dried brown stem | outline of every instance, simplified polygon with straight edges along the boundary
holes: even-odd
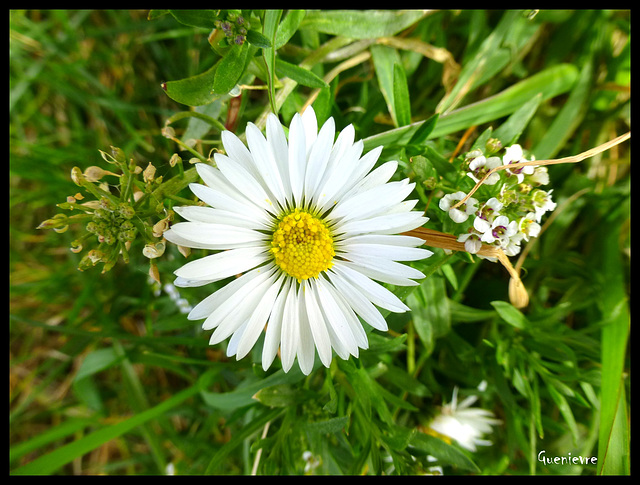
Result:
[[[467,201],[475,192],[487,179],[490,175],[498,171],[510,168],[518,168],[526,166],[537,166],[558,164],[567,163],[577,163],[603,152],[629,139],[630,137],[630,131],[625,134],[617,137],[596,147],[577,155],[558,159],[544,160],[537,160],[522,162],[508,164],[496,167],[487,172],[483,178],[479,180],[470,192],[461,200],[450,208],[456,208]]]

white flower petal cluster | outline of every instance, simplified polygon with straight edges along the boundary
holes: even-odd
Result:
[[[431,429],[454,440],[461,446],[470,451],[475,452],[478,446],[489,446],[493,443],[483,437],[492,432],[492,426],[500,424],[502,420],[496,419],[491,411],[471,406],[478,398],[474,395],[470,396],[458,404],[457,397],[458,388],[456,387],[453,392],[451,403],[442,406],[440,412],[429,425]]]
[[[390,181],[399,164],[393,160],[374,168],[383,147],[378,147],[363,155],[363,141],[354,141],[356,130],[349,124],[337,137],[333,117],[319,129],[313,108],[307,108],[303,114],[294,114],[287,137],[278,117],[270,115],[266,124],[266,136],[251,122],[246,129],[247,146],[231,132],[222,132],[222,141],[227,154],[215,153],[216,168],[199,162],[195,167],[205,184],[190,184],[191,191],[208,206],[175,207],[176,212],[188,221],[174,224],[164,235],[167,240],[181,246],[213,250],[212,254],[186,264],[176,271],[175,286],[200,286],[241,275],[213,293],[194,307],[187,317],[192,320],[204,319],[203,329],[213,331],[209,343],[216,344],[230,338],[226,353],[239,359],[247,355],[263,334],[262,366],[267,369],[279,353],[284,371],[289,371],[296,357],[302,371],[308,375],[313,368],[316,351],[322,365],[330,366],[333,351],[344,360],[369,346],[361,320],[381,331],[387,331],[387,325],[378,307],[394,312],[403,312],[410,309],[381,283],[396,285],[417,285],[415,280],[425,277],[420,271],[401,263],[430,257],[431,251],[416,247],[424,244],[421,239],[398,234],[423,225],[428,219],[413,209],[417,200],[405,200],[415,186],[407,180]]]
[[[470,197],[465,203],[457,207],[452,207],[467,195],[462,191],[446,194],[440,199],[439,206],[441,210],[446,211],[454,222],[468,225],[467,232],[460,234],[457,240],[464,243],[466,251],[476,254],[484,243],[502,248],[506,255],[513,256],[521,251],[521,243],[539,235],[541,229],[540,222],[544,214],[555,209],[556,205],[551,196],[552,190],[546,191],[538,187],[549,182],[547,167],[533,166],[506,168],[492,173],[474,195],[478,198]],[[527,161],[521,146],[516,144],[506,148],[501,158],[497,156],[486,157],[480,149],[465,154],[465,174],[477,183],[492,169],[499,166]],[[482,194],[490,194],[483,198]]]

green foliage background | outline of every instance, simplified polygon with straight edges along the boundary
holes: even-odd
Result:
[[[629,143],[577,164],[549,167],[557,213],[524,260],[522,278],[531,299],[520,311],[508,303],[508,275],[500,265],[436,249],[435,256],[416,265],[428,276],[419,287],[396,291],[414,310],[409,314],[388,316],[389,334],[370,333],[370,348],[358,358],[318,368],[309,376],[259,368],[259,347],[251,359],[226,360],[223,346],[208,348],[208,339],[148,277],[149,263],[134,242],[130,264],[118,263],[109,273],[76,270],[80,257],[67,249],[81,227],[60,234],[35,228],[58,211],[54,206],[79,191],[69,177],[71,167],[105,166],[99,151],[117,145],[143,169],[151,161],[166,180],[180,174],[168,161],[176,151],[186,161],[194,155],[183,146],[191,138],[201,158],[220,145],[220,128],[225,124],[241,135],[248,120],[259,123],[269,111],[277,111],[285,124],[311,99],[320,122],[332,115],[339,130],[351,122],[368,149],[383,143],[381,160],[400,159],[400,177],[412,176],[431,228],[448,232],[452,225],[438,208],[430,178],[442,180],[462,138],[464,152],[488,129],[506,145],[516,141],[540,159],[575,155],[630,130],[630,13],[626,11],[272,11],[242,12],[252,23],[243,46],[230,47],[209,36],[221,11],[10,11],[10,329],[10,472],[17,474],[164,474],[169,464],[177,474],[305,474],[303,452],[309,450],[318,462],[317,474],[424,474],[434,456],[445,474],[629,474]],[[494,412],[503,422],[490,437],[494,444],[472,453],[420,431],[443,402],[449,402],[455,385],[462,395],[479,394],[479,405]],[[549,456],[596,456],[598,465],[546,465],[536,459],[542,449]],[[173,247],[157,263],[163,285],[185,259]],[[194,305],[213,288],[186,288],[180,294]],[[412,160],[419,154],[431,161],[434,171],[415,171]],[[161,134],[168,121],[181,145]],[[240,85],[240,98],[228,95]],[[475,391],[483,379],[487,390]]]

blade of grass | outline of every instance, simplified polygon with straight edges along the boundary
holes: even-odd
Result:
[[[606,322],[602,328],[601,361],[602,367],[600,405],[600,427],[598,443],[598,474],[629,474],[629,436],[624,387],[624,368],[630,324],[630,317],[626,292],[623,278],[624,272],[618,246],[618,221],[614,219],[601,229],[605,235],[602,251],[602,273],[606,280],[602,283],[601,309]]]
[[[195,385],[177,393],[166,400],[150,409],[114,425],[104,427],[76,441],[72,442],[36,459],[12,471],[11,475],[49,475],[75,459],[132,430],[141,425],[159,417],[197,394],[205,386],[209,374],[204,374]]]
[[[541,102],[569,91],[575,84],[578,74],[576,67],[567,63],[548,68],[524,80],[519,82],[495,95],[440,116],[437,125],[427,139],[434,139],[463,130],[469,127],[498,119],[504,116],[510,115],[532,98],[539,94],[541,95]],[[380,145],[404,145],[425,121],[422,121],[367,137],[363,140],[365,145],[365,151]]]
[[[267,80],[269,92],[269,98],[272,112],[277,115],[278,109],[275,99],[275,85],[276,81],[275,62],[275,47],[279,20],[282,14],[282,10],[266,10],[263,29],[263,34],[270,40],[272,47],[266,48],[263,49],[263,56],[268,73],[268,78]]]

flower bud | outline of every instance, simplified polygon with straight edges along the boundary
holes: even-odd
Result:
[[[164,252],[166,247],[165,243],[161,241],[157,243],[145,245],[142,252],[145,257],[152,259],[162,256]]]
[[[118,213],[123,217],[128,220],[132,218],[135,214],[135,209],[128,204],[124,202],[123,202],[118,205]]]
[[[147,167],[143,172],[143,178],[145,182],[152,182],[154,179],[156,171],[156,169],[150,162]]]
[[[71,178],[74,183],[79,186],[82,186],[86,179],[85,178],[80,168],[78,167],[73,167],[71,171]]]

